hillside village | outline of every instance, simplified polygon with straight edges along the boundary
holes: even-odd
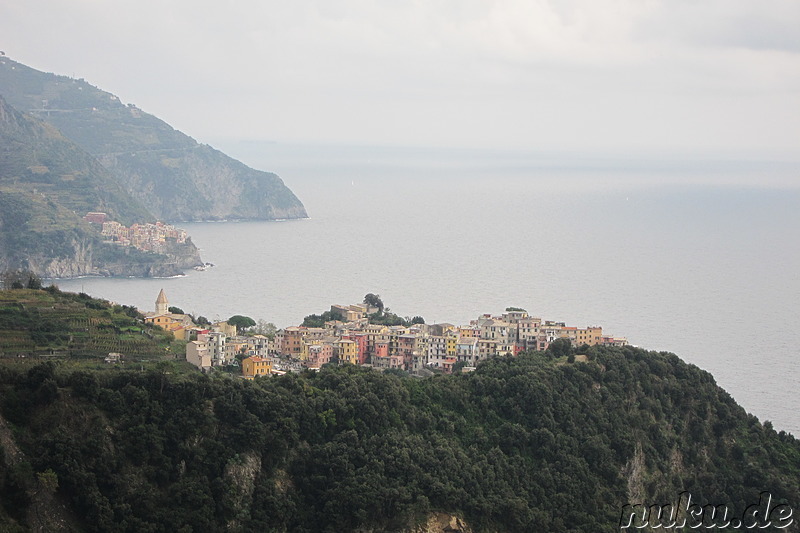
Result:
[[[393,326],[371,323],[370,318],[383,310],[366,304],[333,305],[329,314],[341,319],[326,321],[323,327],[293,326],[278,330],[274,335],[248,335],[225,321],[205,326],[195,325],[189,315],[172,313],[163,288],[157,297],[155,312],[146,314],[145,320],[173,333],[177,339],[186,340],[186,360],[205,372],[230,365],[241,365],[243,376],[247,378],[263,375],[320,368],[324,364],[350,364],[366,366],[381,370],[398,369],[420,376],[435,372],[470,371],[481,360],[499,356],[515,355],[526,350],[546,350],[556,339],[566,339],[574,346],[614,345],[623,346],[627,344],[626,338],[604,335],[600,325],[580,328],[531,316],[524,310],[512,307],[498,317],[485,313],[467,325],[457,326],[449,323],[427,324],[421,323]]]
[[[155,223],[134,224],[127,227],[116,221],[110,219],[105,212],[89,212],[82,219],[101,227],[101,234],[107,242],[123,246],[131,246],[140,250],[161,253],[165,253],[167,249],[167,240],[171,239],[180,244],[185,243],[188,236],[186,231],[159,221]]]

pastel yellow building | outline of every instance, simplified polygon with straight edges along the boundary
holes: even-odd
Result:
[[[481,331],[479,327],[470,325],[471,326],[459,326],[457,331],[459,337],[466,338],[480,338]]]
[[[602,327],[598,326],[590,326],[584,329],[580,328],[577,331],[577,346],[580,346],[584,344],[591,346],[601,344],[601,339],[603,338]]]
[[[244,359],[242,362],[242,374],[247,379],[252,379],[257,376],[269,375],[272,369],[271,361],[266,358],[252,356]]]
[[[212,325],[211,329],[218,332],[222,333],[229,337],[237,336],[237,330],[236,326],[230,324],[226,321],[222,321],[220,322],[216,322]]]
[[[182,323],[173,323],[164,328],[172,333],[174,338],[177,340],[188,340],[189,329]]]
[[[182,340],[186,340],[186,330],[194,325],[186,315],[181,315],[169,313],[164,315],[146,316],[145,319],[145,323],[156,325],[165,330],[171,332],[176,339]]]
[[[446,342],[446,354],[448,358],[456,357],[457,353],[457,344],[458,338],[455,336],[449,335],[445,338]]]
[[[336,355],[338,358],[340,363],[358,364],[358,344],[354,341],[347,339],[342,339],[335,342],[334,346]]]

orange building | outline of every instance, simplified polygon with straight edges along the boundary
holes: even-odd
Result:
[[[602,327],[598,326],[590,326],[586,328],[577,330],[577,346],[580,346],[584,344],[591,346],[601,344],[601,340],[603,336],[602,331]]]
[[[242,362],[242,374],[247,379],[252,379],[257,376],[269,375],[272,369],[271,362],[269,359],[255,356],[245,358]]]
[[[304,343],[304,339],[308,333],[308,329],[304,327],[300,327],[292,326],[278,332],[278,349],[281,354],[299,357],[303,353]]]

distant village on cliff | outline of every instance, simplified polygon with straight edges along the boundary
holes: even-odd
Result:
[[[167,239],[171,239],[180,244],[185,243],[188,236],[186,231],[159,221],[155,223],[134,224],[127,227],[116,221],[110,219],[105,212],[88,212],[83,219],[100,227],[102,235],[108,243],[112,243],[121,246],[131,246],[140,250],[161,253],[165,253],[167,248]]]
[[[600,325],[580,328],[531,316],[521,308],[509,308],[499,316],[484,314],[466,325],[413,323],[406,325],[386,325],[371,322],[370,317],[379,316],[383,309],[369,304],[333,305],[327,314],[339,319],[326,321],[322,327],[291,326],[266,334],[248,334],[247,329],[225,322],[203,325],[196,324],[190,315],[173,312],[163,288],[156,299],[154,312],[145,313],[145,321],[171,332],[177,340],[186,340],[186,360],[204,372],[239,365],[244,378],[312,369],[316,370],[327,364],[351,364],[371,367],[380,370],[395,369],[422,376],[438,372],[470,371],[482,360],[500,356],[512,356],[527,350],[544,350],[561,338],[576,347],[602,345],[623,346],[628,344],[627,338],[604,335]]]

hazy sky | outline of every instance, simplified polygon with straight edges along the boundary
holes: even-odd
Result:
[[[800,146],[800,0],[428,0],[424,1],[298,0],[278,2],[270,0],[0,0],[0,49],[12,58],[41,70],[83,78],[156,115],[204,143],[219,139],[249,139],[398,145],[616,151],[660,150],[798,154]]]

